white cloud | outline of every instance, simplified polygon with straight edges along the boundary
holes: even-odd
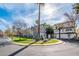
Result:
[[[45,15],[49,15],[54,14],[57,9],[55,6],[49,4],[45,4],[45,6],[43,10],[43,14]]]
[[[33,25],[33,22],[34,18],[25,16],[25,17],[20,15],[18,16],[13,17],[14,21],[21,21],[27,24],[28,26],[28,27]]]
[[[68,19],[64,16],[63,15],[60,19],[59,23],[62,22],[68,21],[66,20]]]
[[[7,22],[6,19],[0,18],[0,24],[2,29],[3,27],[2,31],[3,30],[7,28],[11,28],[11,25],[8,20]]]
[[[58,21],[54,21],[54,24],[59,23],[66,22],[67,20],[68,19],[64,16],[62,16]]]
[[[24,3],[8,3],[10,4],[6,3],[4,3],[0,4],[1,9],[2,8],[5,8],[9,10],[12,10],[16,8],[23,8],[24,6],[24,8],[28,9],[28,8],[32,8],[34,4],[32,4],[26,3],[28,4]],[[27,7],[27,8],[26,8],[26,7]]]
[[[50,21],[51,19],[59,17],[59,16],[62,15],[62,13],[60,13],[60,9],[63,8],[64,6],[56,6],[56,4],[45,4],[44,8],[43,9],[41,13],[43,14],[41,15],[43,20],[49,20]],[[61,14],[59,15],[59,14]]]
[[[66,22],[67,20],[68,19],[64,16],[63,15],[60,19],[56,20],[50,20],[49,22],[49,20],[45,23],[52,25],[59,23]]]
[[[64,16],[64,13],[68,11],[68,9],[66,10],[64,10],[69,7],[65,4],[58,4],[60,5],[52,4],[47,4],[45,8],[42,12],[44,12],[44,14],[42,16],[42,20],[43,20],[47,23],[51,25],[58,23],[60,23],[64,22],[68,20],[68,18]],[[66,5],[66,8],[65,7]]]
[[[0,18],[0,24],[6,24],[4,25],[10,24],[4,19]]]
[[[25,13],[29,11],[26,10],[29,10],[33,8],[36,8],[35,4],[31,4],[25,3],[21,4],[23,3],[15,4],[17,3],[13,3],[11,4],[0,4],[1,9],[2,8],[5,8],[6,10],[11,12],[12,14],[12,16],[11,16],[14,21],[19,20],[21,20],[25,22],[30,26],[33,25],[35,19],[36,20],[37,20],[38,14],[38,10],[36,10],[32,13],[27,14],[25,15],[21,15],[23,14],[19,12],[22,10],[25,10]]]
[[[6,8],[8,11],[12,11],[14,9],[16,10],[12,13],[16,13],[11,17],[15,20],[19,20],[17,19],[22,20],[30,25],[30,26],[34,24],[36,22],[34,21],[38,19],[38,8],[32,13],[27,14],[29,15],[25,15],[23,16],[20,12],[19,13],[20,9],[25,9],[26,10],[31,8],[35,8],[37,7],[32,4],[0,4],[0,8],[1,6]],[[56,6],[56,4],[45,4],[44,8],[40,11],[42,11],[41,14],[41,21],[43,22],[44,19],[45,21],[46,22],[50,24],[52,24],[62,22],[66,20],[62,17],[62,18],[58,20],[54,20],[53,18],[56,18],[60,16],[64,11],[61,13],[60,10],[63,6],[64,7],[64,5],[62,6]],[[27,10],[26,12],[28,12]],[[52,21],[51,22],[51,20],[52,20]]]

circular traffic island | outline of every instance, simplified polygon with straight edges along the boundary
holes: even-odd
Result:
[[[17,38],[16,36],[13,40],[13,43],[19,45],[39,45],[37,46],[41,45],[45,45],[43,46],[48,45],[53,45],[63,43],[61,40],[54,39],[50,39],[45,41],[46,40],[42,40],[34,42],[33,39],[25,38]]]

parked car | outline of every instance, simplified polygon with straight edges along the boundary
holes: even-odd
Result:
[[[6,45],[11,43],[11,39],[8,37],[0,37],[0,45]]]

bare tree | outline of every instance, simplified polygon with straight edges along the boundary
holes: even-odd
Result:
[[[5,31],[5,35],[9,37],[12,37],[13,33],[12,34],[11,28],[7,28]]]
[[[17,35],[20,36],[23,34],[22,31],[27,28],[27,23],[26,23],[22,20],[17,20],[13,22],[14,31],[15,29],[17,31]]]
[[[73,23],[74,29],[74,31],[77,39],[76,27],[77,27],[76,20],[77,22],[77,15],[73,13],[68,14],[68,13],[63,14],[68,18],[68,20],[73,22],[74,24]],[[70,21],[69,23],[71,23]]]

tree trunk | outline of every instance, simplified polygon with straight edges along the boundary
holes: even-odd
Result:
[[[51,37],[52,39],[52,35],[51,33]]]
[[[47,39],[48,38],[48,34],[46,34]]]
[[[59,30],[59,40],[61,38],[60,31],[60,27]]]

